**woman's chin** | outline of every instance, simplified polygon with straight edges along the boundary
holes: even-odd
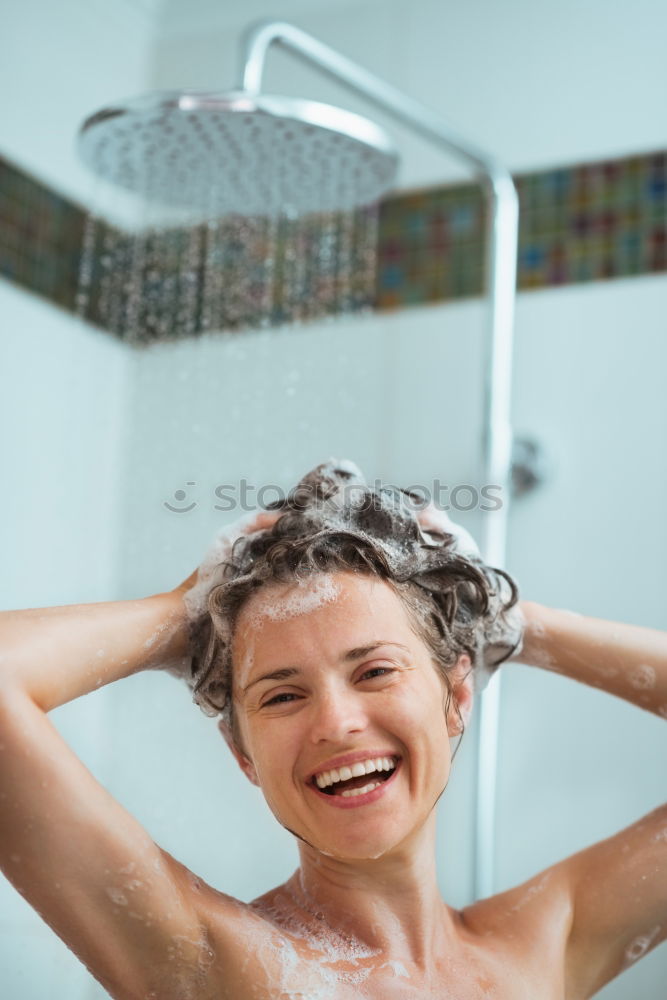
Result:
[[[361,817],[357,810],[343,810],[333,809],[331,817],[312,816],[306,817],[266,799],[276,820],[302,844],[326,856],[344,861],[359,862],[378,859],[400,844],[409,833],[397,820],[397,816],[381,815]]]

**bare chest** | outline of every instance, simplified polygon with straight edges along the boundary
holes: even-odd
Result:
[[[549,892],[548,878],[544,877],[534,886],[525,886],[466,908],[458,916],[454,940],[449,942],[446,953],[430,956],[420,965],[380,951],[364,952],[353,946],[348,950],[332,938],[330,928],[264,919],[256,911],[244,910],[235,923],[231,947],[225,948],[225,964],[212,969],[206,989],[197,993],[198,1000],[415,1000],[565,1000],[565,946],[570,913],[556,892]],[[209,925],[215,938],[215,919]]]
[[[255,938],[253,950],[247,950],[234,969],[228,968],[210,995],[218,1000],[358,1000],[469,1000],[564,1000],[562,969],[548,954],[520,956],[521,949],[490,947],[464,948],[455,956],[435,958],[425,970],[386,956],[376,955],[351,961],[332,960],[330,955],[306,948],[288,936],[269,935],[262,943]]]

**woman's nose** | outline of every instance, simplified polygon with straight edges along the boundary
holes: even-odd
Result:
[[[314,701],[312,707],[311,736],[313,742],[327,741],[338,742],[348,734],[361,731],[365,728],[367,723],[366,715],[359,696],[349,691],[330,691],[319,695]]]

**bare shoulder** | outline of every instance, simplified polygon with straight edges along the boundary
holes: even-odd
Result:
[[[572,900],[573,921],[568,943],[567,970],[570,995],[576,998],[590,998],[606,984],[667,939],[667,804],[663,804],[624,829],[566,858],[556,866]]]
[[[514,996],[517,983],[526,983],[526,997],[561,998],[565,995],[565,962],[573,915],[571,897],[559,866],[555,865],[539,873],[522,884],[474,903],[460,911],[463,931],[475,948],[484,953],[488,962],[495,966],[497,983],[507,980],[508,988],[513,984]]]
[[[667,939],[667,805],[662,805],[621,831],[567,857],[518,886],[465,908],[462,912],[463,923],[479,944],[505,955],[528,975],[537,973],[562,983],[564,995],[575,1000],[588,1000],[606,984]]]

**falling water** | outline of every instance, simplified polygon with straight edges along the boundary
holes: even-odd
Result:
[[[189,227],[152,228],[125,233],[102,219],[98,213],[88,216],[83,242],[77,301],[77,314],[134,343],[146,343],[190,337],[206,330],[257,328],[310,320],[372,308],[375,296],[375,243],[377,235],[377,206],[343,213],[297,218],[285,213],[264,217],[226,216]]]
[[[138,187],[141,193],[129,218],[111,220],[101,203],[87,217],[82,247],[77,304],[77,314],[137,346],[197,336],[205,332],[265,328],[316,320],[371,309],[375,298],[378,204],[356,208],[344,157],[324,165],[317,181],[326,204],[336,203],[342,210],[302,214],[295,206],[289,190],[289,170],[285,158],[266,150],[266,169],[261,191],[252,190],[241,172],[228,174],[221,182],[212,169],[203,181],[201,171],[193,179],[179,166],[168,184],[162,176],[158,202],[154,198],[150,161],[144,166]],[[187,209],[188,191],[196,183],[208,184],[208,208],[201,212],[202,193],[192,190],[194,209]],[[256,205],[261,195],[267,208],[261,213],[245,214],[244,205]]]

